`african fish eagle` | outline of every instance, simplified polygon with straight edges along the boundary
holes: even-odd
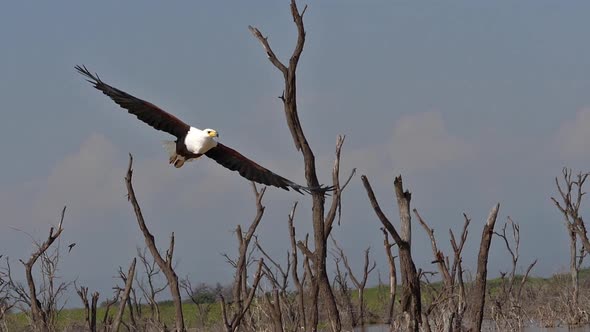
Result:
[[[288,191],[290,187],[300,193],[305,192],[310,193],[310,188],[299,185],[285,178],[278,175],[247,158],[238,152],[218,142],[214,138],[219,137],[217,131],[212,129],[201,130],[191,126],[153,104],[135,97],[103,82],[97,74],[93,74],[84,66],[76,65],[75,69],[87,79],[95,88],[101,91],[121,107],[155,129],[166,132],[176,137],[176,141],[165,141],[164,146],[170,155],[169,162],[177,168],[182,167],[185,163],[196,159],[204,155],[214,160],[221,165],[233,171],[238,171],[241,176],[247,179],[261,184],[275,186]],[[325,187],[319,189],[325,191]]]

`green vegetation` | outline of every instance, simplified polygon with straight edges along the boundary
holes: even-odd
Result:
[[[368,311],[374,317],[383,313],[386,307],[389,290],[387,286],[383,285],[365,289],[365,301]],[[530,289],[544,289],[551,288],[555,289],[568,286],[569,274],[558,274],[549,278],[529,277],[526,286]],[[67,327],[78,326],[83,326],[85,313],[83,307],[73,309],[64,309],[60,314],[58,320],[59,330],[63,330]],[[209,303],[209,297],[204,297],[201,306],[209,305],[210,309],[206,318],[206,326],[213,326],[221,323],[222,319],[220,302]],[[187,327],[195,327],[200,325],[201,319],[196,305],[192,303],[183,303],[184,315]],[[23,313],[15,313],[7,316],[7,324],[11,332],[25,329],[29,322],[27,316]],[[159,303],[162,320],[167,326],[174,326],[174,307],[171,301],[164,301]],[[488,279],[488,294],[493,296],[499,292],[502,286],[502,278]],[[590,267],[580,271],[580,284],[583,285],[590,280]],[[97,311],[97,320],[100,326],[106,309],[100,306]],[[150,307],[144,304],[141,308],[142,317],[150,317]],[[351,294],[353,302],[357,304],[358,292],[353,290]],[[442,286],[438,281],[429,285],[435,289]],[[110,310],[111,315],[114,315],[118,307],[113,305]],[[430,299],[424,291],[423,298],[426,305]],[[522,276],[516,276],[516,283],[520,282]],[[124,319],[128,319],[127,310]],[[398,294],[402,288],[398,286]]]

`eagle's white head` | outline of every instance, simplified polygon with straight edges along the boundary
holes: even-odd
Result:
[[[213,138],[214,137],[219,137],[218,133],[217,131],[213,129],[208,128],[203,131],[208,135],[208,136]]]

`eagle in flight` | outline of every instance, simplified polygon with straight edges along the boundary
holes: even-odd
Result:
[[[191,126],[176,117],[153,104],[135,97],[103,82],[97,74],[93,74],[84,66],[76,65],[75,69],[87,79],[97,89],[101,91],[121,107],[155,129],[166,132],[176,137],[176,141],[165,141],[164,146],[170,157],[168,162],[178,168],[182,167],[185,163],[196,159],[204,155],[214,160],[221,165],[233,171],[237,171],[243,177],[251,181],[266,185],[278,187],[288,191],[290,187],[300,193],[304,192],[310,193],[312,189],[297,184],[263,167],[234,150],[216,141],[218,134],[216,130],[210,129],[201,130]],[[326,187],[317,189],[325,191]]]

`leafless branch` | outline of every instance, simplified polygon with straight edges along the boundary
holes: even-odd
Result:
[[[155,261],[166,277],[170,290],[175,309],[175,321],[177,331],[185,331],[181,298],[178,281],[178,277],[172,265],[174,246],[174,233],[171,234],[170,245],[166,253],[166,259],[162,258],[155,244],[154,236],[150,232],[146,225],[132,185],[132,179],[133,169],[132,171],[133,158],[131,154],[129,154],[129,163],[125,180],[128,193],[128,198],[134,209],[139,227],[143,234],[145,239],[146,245]]]
[[[315,276],[312,280],[311,295],[311,310],[310,329],[315,331],[319,322],[318,300],[321,291],[325,301],[324,305],[327,309],[330,326],[333,331],[341,331],[341,324],[339,314],[326,269],[327,243],[326,229],[332,226],[326,224],[324,212],[325,198],[325,192],[334,188],[320,186],[317,176],[315,162],[315,157],[303,131],[298,117],[296,91],[296,69],[304,47],[306,34],[303,21],[303,16],[307,7],[300,12],[295,1],[291,0],[290,7],[292,17],[297,29],[297,40],[295,48],[289,60],[288,67],[278,60],[267,39],[256,27],[248,27],[254,36],[262,45],[271,63],[280,70],[284,78],[285,88],[280,98],[283,103],[287,123],[297,151],[301,151],[304,161],[307,184],[312,193],[313,229],[314,249],[313,266],[315,270]]]
[[[56,241],[63,231],[63,222],[65,215],[66,207],[64,206],[57,231],[54,233],[55,229],[51,226],[49,233],[48,238],[38,246],[37,250],[33,252],[27,263],[20,259],[20,261],[25,267],[25,272],[27,283],[29,288],[28,297],[28,304],[30,304],[31,314],[34,326],[36,326],[44,330],[49,328],[48,315],[53,312],[55,303],[51,302],[48,304],[48,308],[44,309],[40,300],[38,299],[36,285],[33,276],[32,270],[34,265],[39,258],[44,255],[51,245]],[[17,291],[24,291],[22,287],[17,287]],[[53,263],[46,260],[46,259],[42,259],[46,263]],[[50,282],[53,282],[53,278],[49,276],[47,277],[51,279]],[[62,285],[58,291],[63,290]],[[53,302],[54,299],[49,299]]]
[[[134,258],[130,266],[129,270],[127,274],[126,282],[122,297],[120,298],[119,307],[117,314],[113,323],[113,330],[116,332],[118,331],[121,324],[124,311],[126,305],[132,288],[134,273],[135,275],[136,258]]]

